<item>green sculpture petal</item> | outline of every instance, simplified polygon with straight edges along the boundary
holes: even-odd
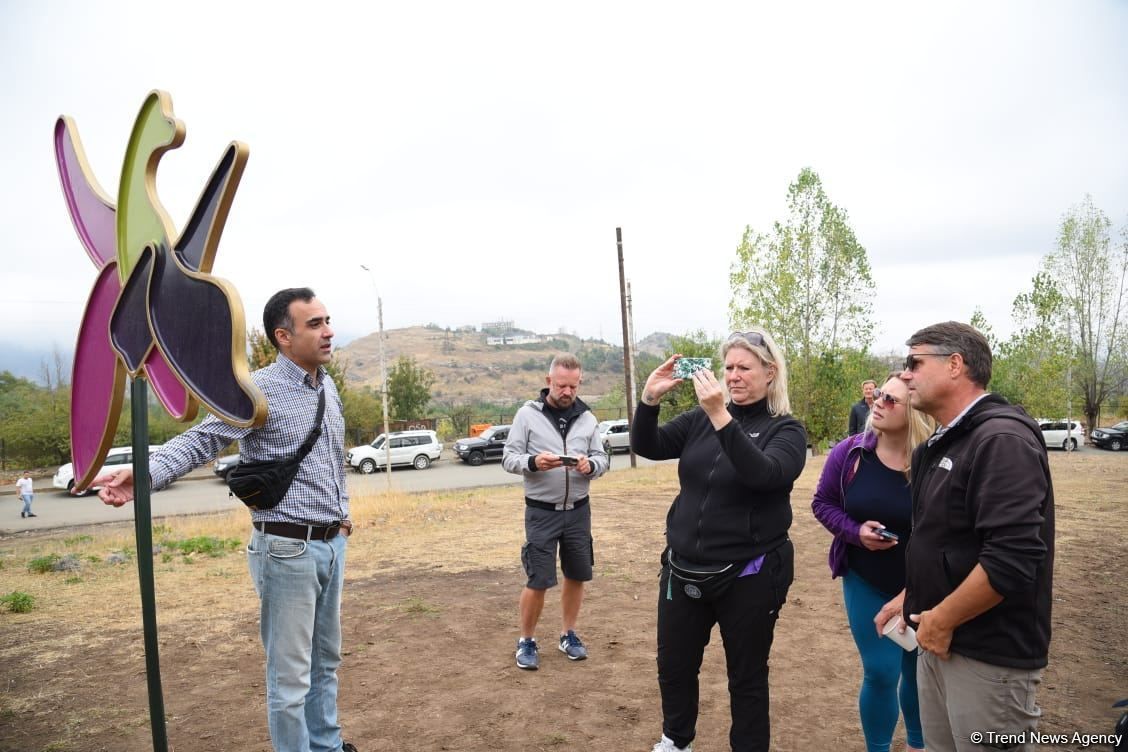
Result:
[[[172,115],[171,97],[165,92],[153,91],[146,98],[135,121],[125,153],[119,186],[116,221],[118,272],[123,283],[128,279],[146,246],[171,248],[170,236],[175,236],[174,226],[157,197],[155,183],[156,167],[164,152],[178,147],[183,143],[185,132],[184,124]]]

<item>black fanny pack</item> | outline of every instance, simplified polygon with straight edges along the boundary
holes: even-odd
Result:
[[[678,580],[678,585],[688,597],[695,599],[709,599],[722,594],[740,574],[743,568],[736,563],[708,563],[694,562],[679,556],[671,549],[667,549],[663,557],[669,572],[669,577],[666,598],[672,601],[672,591],[675,586],[674,581]]]
[[[281,460],[241,462],[228,473],[226,480],[231,496],[237,497],[252,510],[266,510],[275,507],[286,495],[296,475],[301,464],[321,435],[325,404],[324,388],[319,395],[318,409],[313,428],[296,454],[289,458]]]

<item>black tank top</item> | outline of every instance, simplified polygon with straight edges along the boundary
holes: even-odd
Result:
[[[859,523],[871,520],[880,522],[888,529],[901,536],[898,545],[883,551],[872,551],[863,547],[851,545],[847,546],[847,561],[849,568],[877,589],[891,597],[901,591],[905,584],[905,550],[911,534],[911,497],[909,483],[903,472],[886,467],[873,452],[862,451],[860,464],[851,485],[847,488],[845,510],[850,517]]]

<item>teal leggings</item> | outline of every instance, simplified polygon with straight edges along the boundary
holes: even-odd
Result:
[[[916,678],[917,653],[904,650],[894,642],[877,635],[873,618],[890,598],[849,570],[843,577],[843,592],[848,622],[863,665],[863,678],[859,696],[859,711],[867,752],[889,752],[893,734],[899,715],[903,712],[908,746],[923,748],[924,743],[920,720]]]

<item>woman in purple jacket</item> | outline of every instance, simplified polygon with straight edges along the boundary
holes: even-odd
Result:
[[[907,385],[894,375],[875,393],[873,404],[863,433],[848,437],[830,450],[811,506],[816,517],[834,536],[828,559],[833,577],[842,577],[844,601],[849,625],[863,664],[863,678],[859,696],[859,709],[867,752],[889,752],[898,716],[903,713],[909,752],[924,749],[916,687],[916,654],[877,634],[873,619],[884,604],[903,589],[905,581],[905,549],[911,534],[911,504],[909,469],[912,450],[933,432],[928,417],[909,406]]]

